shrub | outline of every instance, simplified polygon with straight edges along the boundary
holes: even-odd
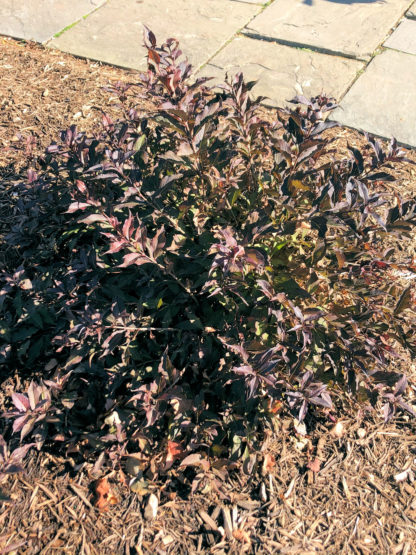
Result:
[[[61,140],[48,147],[37,168],[17,189],[14,224],[7,237],[11,263],[2,278],[2,357],[6,371],[34,377],[27,396],[14,393],[14,430],[39,442],[56,440],[68,451],[86,456],[105,450],[115,463],[127,452],[160,453],[160,470],[167,470],[177,458],[200,465],[203,453],[226,454],[234,459],[249,451],[280,411],[289,411],[301,421],[309,411],[334,419],[331,391],[365,394],[367,404],[383,403],[386,420],[399,407],[414,414],[403,398],[407,378],[389,367],[399,348],[415,354],[415,324],[411,321],[412,290],[401,286],[400,271],[416,271],[392,245],[395,239],[406,240],[416,222],[416,200],[402,200],[380,184],[395,180],[388,170],[406,158],[393,139],[387,152],[375,138],[367,136],[369,146],[362,150],[349,146],[349,155],[340,157],[326,131],[336,125],[323,119],[336,103],[325,96],[293,99],[293,110],[278,110],[274,122],[262,119],[259,99],[249,97],[254,83],[245,83],[240,73],[218,92],[209,88],[206,79],[191,80],[191,66],[183,60],[177,42],[171,38],[159,48],[152,32],[146,29],[145,42],[148,52],[148,71],[137,85],[116,84],[112,89],[125,105],[126,119],[114,122],[104,114],[100,133],[88,136],[73,126],[61,133]],[[156,107],[145,119],[127,102],[126,90],[132,86]]]

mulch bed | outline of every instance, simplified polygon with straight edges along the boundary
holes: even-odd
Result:
[[[258,456],[240,467],[221,460],[213,463],[209,472],[196,476],[177,471],[164,483],[150,483],[149,488],[159,501],[156,517],[152,519],[145,509],[149,498],[130,491],[126,468],[105,474],[116,498],[106,511],[100,511],[94,506],[93,487],[98,476],[93,461],[79,465],[69,457],[64,459],[51,452],[33,450],[27,460],[25,473],[9,477],[0,486],[0,553],[29,554],[73,554],[210,553],[218,555],[226,553],[342,554],[378,554],[410,555],[416,551],[416,422],[402,414],[385,426],[380,416],[356,407],[353,401],[344,397],[336,399],[343,417],[336,431],[329,421],[306,421],[306,434],[289,419],[276,417],[275,432],[266,442]],[[91,130],[99,123],[103,109],[113,117],[121,115],[115,99],[101,88],[114,80],[137,80],[137,74],[72,57],[31,44],[0,38],[2,56],[0,67],[0,196],[6,199],[11,184],[24,174],[26,161],[22,151],[15,149],[19,134],[37,136],[39,152],[57,136],[60,130],[75,122],[82,130]],[[416,192],[415,169],[403,165],[395,170],[397,191],[407,195]],[[358,144],[364,140],[358,132],[343,129],[334,131],[340,144]],[[7,377],[0,386],[0,411],[14,382],[14,377]],[[0,205],[0,234],[9,225],[11,216]],[[406,370],[409,377],[416,377],[416,368],[409,360]],[[200,480],[192,494],[191,483]],[[416,160],[416,152],[408,154]]]

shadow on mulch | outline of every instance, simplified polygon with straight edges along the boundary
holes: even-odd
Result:
[[[269,441],[250,475],[241,469],[229,472],[215,465],[202,479],[198,491],[187,499],[181,499],[165,485],[153,484],[153,491],[160,501],[156,520],[146,520],[143,515],[147,496],[142,499],[121,482],[122,474],[114,471],[107,476],[120,502],[107,512],[99,512],[91,503],[90,488],[92,465],[85,464],[71,475],[59,473],[66,461],[43,453],[32,456],[25,475],[9,479],[2,487],[10,501],[3,503],[0,521],[3,534],[0,538],[0,548],[21,554],[50,553],[120,554],[161,553],[174,554],[269,553],[306,554],[377,553],[410,555],[416,551],[416,489],[413,482],[416,432],[415,425],[400,419],[387,427],[363,415],[358,419],[343,420],[345,435],[340,439],[320,428],[306,441],[281,422],[274,438]],[[307,459],[318,450],[322,468],[316,473],[306,468]],[[262,472],[265,453],[274,455],[275,463]],[[406,479],[396,476],[407,470]]]
[[[185,494],[190,484],[174,471],[169,481],[149,485],[159,504],[156,518],[151,521],[143,517],[149,494],[142,497],[130,491],[128,484],[131,477],[120,470],[109,472],[107,478],[118,500],[107,512],[100,512],[93,504],[91,485],[96,476],[91,463],[78,464],[50,453],[31,451],[24,474],[9,477],[0,486],[0,553],[29,555],[36,554],[165,554],[277,553],[303,555],[315,553],[336,554],[379,554],[409,555],[416,552],[416,447],[416,424],[405,416],[383,426],[380,418],[359,411],[351,404],[343,406],[342,437],[335,436],[324,424],[316,423],[313,433],[304,437],[294,429],[292,421],[276,417],[276,430],[252,464],[230,470],[219,461],[213,462],[210,471],[202,476],[194,495]],[[87,132],[97,126],[102,108],[113,117],[121,115],[116,102],[102,87],[115,80],[136,81],[137,74],[71,57],[60,52],[0,37],[2,56],[0,64],[0,194],[6,202],[0,201],[0,240],[12,217],[6,208],[10,185],[24,176],[26,161],[21,151],[12,147],[18,143],[17,135],[38,137],[38,153],[65,128],[74,123]],[[398,182],[392,185],[407,194],[416,191],[414,168],[397,169]],[[8,376],[0,385],[0,411],[12,387],[19,389],[18,376]],[[346,145],[359,143],[363,138],[353,130],[330,130]],[[264,465],[265,455],[270,455],[268,465]],[[315,472],[306,465],[314,463]]]

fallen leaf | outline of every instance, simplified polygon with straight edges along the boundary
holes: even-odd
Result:
[[[150,491],[149,486],[149,481],[144,478],[140,479],[135,478],[130,481],[130,490],[140,496],[148,495]]]
[[[273,470],[275,466],[276,462],[274,456],[270,454],[265,454],[262,469],[263,476],[264,475],[270,474]]]
[[[217,444],[216,444],[211,447],[212,454],[217,457],[219,457],[228,451],[228,448],[225,446]]]
[[[308,191],[310,188],[301,181],[302,180],[296,179],[291,179],[290,184],[290,188],[296,189],[304,191]]]
[[[307,465],[307,469],[308,467],[311,471],[316,473],[319,472],[319,471],[321,467],[321,462],[319,458],[315,458],[312,462],[311,460]]]
[[[118,475],[119,481],[123,486],[128,487],[128,482],[126,478],[126,474],[120,469],[118,472]]]
[[[167,452],[165,464],[165,470],[167,470],[173,465],[175,461],[180,459],[183,457],[184,451],[181,443],[169,440],[167,447]]]
[[[345,266],[346,262],[346,257],[344,253],[341,250],[337,249],[336,248],[335,253],[338,264],[338,268],[341,269]]]
[[[112,491],[108,482],[107,478],[100,478],[95,484],[94,490],[95,496],[95,500],[94,505],[101,511],[108,511],[110,506],[119,503],[117,498]]]
[[[274,401],[270,400],[269,403],[269,411],[271,414],[275,414],[279,413],[282,409],[283,408],[283,404],[282,402],[278,400]]]
[[[200,466],[204,471],[208,471],[210,467],[210,465],[209,461],[203,458],[202,458],[201,454],[197,453],[194,453],[189,455],[183,459],[180,465],[181,467],[192,466]]]
[[[144,470],[146,467],[146,461],[141,458],[134,456],[129,456],[126,460],[125,468],[127,473],[131,475],[132,476],[137,476],[141,474]]]
[[[253,472],[256,466],[257,458],[255,454],[252,454],[244,460],[243,467],[243,472],[247,475],[251,475]]]

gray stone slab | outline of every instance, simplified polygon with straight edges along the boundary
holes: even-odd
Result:
[[[281,45],[271,42],[257,40],[245,37],[237,37],[229,44],[206,65],[200,73],[204,76],[214,76],[214,83],[224,81],[225,71],[230,76],[234,76],[238,71],[242,71],[246,79],[259,81],[254,88],[254,94],[265,96],[269,98],[265,103],[269,105],[282,106],[287,105],[287,101],[291,99],[298,94],[312,96],[323,93],[339,99],[351,83],[358,72],[364,65],[360,62],[353,60]]]
[[[406,17],[410,18],[411,19],[415,19],[416,21],[416,3],[415,1],[406,13]]]
[[[384,44],[384,46],[404,52],[412,54],[416,54],[416,21],[408,19],[404,19],[397,28],[387,40]]]
[[[231,0],[229,1],[238,2],[242,3],[241,2],[245,3],[262,5],[266,4],[268,0]]]
[[[354,84],[343,99],[339,108],[332,114],[331,118],[347,126],[367,131],[380,136],[389,138],[393,136],[401,143],[412,146],[416,146],[416,127],[415,123],[416,105],[416,56],[392,50],[386,50],[373,59],[365,71]]]
[[[143,24],[147,25],[155,34],[158,41],[162,42],[172,36],[179,40],[183,51],[195,67],[199,67],[218,51],[222,46],[256,14],[261,10],[260,6],[221,0],[143,0],[139,2],[128,0],[109,0],[107,4],[74,27],[52,41],[49,46],[77,55],[121,66],[139,69],[145,67],[145,50],[143,46]]]
[[[370,0],[353,3],[349,1],[333,0],[276,0],[270,5],[248,25],[247,32],[291,43],[309,46],[322,51],[329,51],[363,59],[367,59],[385,39],[390,29],[394,27],[411,3],[411,0]]]
[[[0,34],[6,35],[16,38],[40,42],[44,42],[48,40],[68,26],[76,22],[103,4],[106,0],[0,0]]]

